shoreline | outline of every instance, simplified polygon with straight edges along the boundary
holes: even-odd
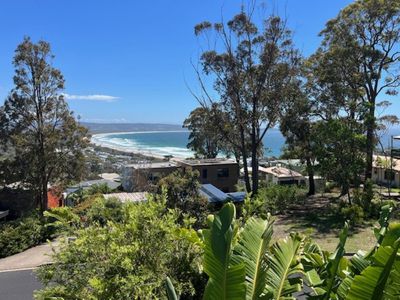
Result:
[[[173,133],[186,132],[190,132],[187,130],[156,130],[154,131],[129,131],[117,132],[101,133],[97,133],[91,134],[91,137],[96,137],[94,136],[103,137],[109,135],[113,135],[132,134],[136,134],[155,133]]]
[[[98,140],[98,138],[103,138],[110,135],[134,134],[155,133],[170,133],[185,132],[189,132],[184,130],[175,130],[173,131],[141,131],[123,132],[101,133],[96,134],[92,134],[90,140],[90,144],[101,147],[116,151],[122,152],[128,154],[133,154],[142,156],[150,158],[157,159],[165,160],[166,156],[170,155],[175,158],[181,158],[185,159],[191,156],[183,156],[168,154],[163,155],[159,154],[156,154],[149,150],[136,149],[132,148],[127,149],[127,148],[103,141]]]

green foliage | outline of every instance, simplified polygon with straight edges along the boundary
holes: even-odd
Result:
[[[195,26],[195,34],[204,36],[207,43],[205,50],[201,52],[200,63],[200,69],[197,73],[203,93],[198,99],[202,106],[209,106],[218,105],[222,118],[216,128],[224,137],[223,142],[232,146],[235,152],[238,152],[244,164],[245,172],[244,176],[247,192],[258,193],[259,174],[255,171],[258,166],[258,160],[262,155],[262,140],[266,132],[276,124],[283,106],[298,72],[299,58],[298,52],[294,49],[291,37],[291,32],[286,27],[285,21],[273,14],[267,19],[256,20],[256,15],[253,11],[254,7],[250,4],[248,11],[244,8],[230,20],[212,24],[206,21]],[[252,188],[247,170],[247,158],[252,160]],[[210,79],[213,92],[205,89]],[[202,74],[208,79],[203,81]],[[210,30],[214,33],[209,35]],[[215,93],[217,97],[211,96]]]
[[[187,147],[195,152],[195,157],[206,158],[215,158],[222,149],[224,144],[222,140],[223,136],[216,128],[217,117],[218,111],[215,105],[211,108],[203,107],[199,107],[193,110],[187,119],[185,119],[183,126],[190,130],[189,141]]]
[[[104,194],[108,194],[114,192],[107,184],[103,183],[101,184],[95,184],[86,189],[80,188],[76,191],[68,196],[68,200],[72,202],[74,206],[77,206],[84,202],[88,200],[89,203],[93,202],[94,196],[98,196]],[[87,205],[82,205],[85,206]]]
[[[60,233],[72,233],[81,226],[81,221],[78,215],[73,212],[71,208],[67,207],[57,207],[43,213],[46,218],[46,222],[45,227],[54,230],[52,237]]]
[[[38,273],[46,287],[35,295],[37,299],[59,296],[68,299],[157,299],[166,297],[165,284],[165,277],[169,276],[181,298],[189,297],[195,293],[201,294],[204,286],[200,265],[201,246],[188,241],[187,236],[191,236],[192,229],[178,224],[178,211],[165,208],[165,199],[149,199],[148,202],[135,204],[131,203],[122,205],[122,222],[116,222],[112,217],[102,226],[95,223],[84,229],[75,230],[76,241],[70,243],[64,242],[61,247],[61,251],[54,254],[54,264],[41,267]]]
[[[369,179],[367,179],[364,184],[364,188],[361,192],[357,189],[354,190],[353,195],[353,202],[363,208],[365,215],[371,217],[376,216],[376,210],[373,203],[374,197],[373,182]]]
[[[267,220],[252,217],[246,223],[243,229],[239,231],[235,218],[235,206],[230,203],[226,203],[218,214],[209,217],[210,228],[201,232],[204,239],[205,249],[203,265],[209,278],[203,299],[292,299],[293,293],[301,290],[302,282],[300,275],[303,269],[300,261],[302,238],[297,235],[291,235],[285,239],[278,241],[270,248],[269,244],[272,234],[272,223],[269,216]]]
[[[87,129],[79,125],[69,107],[62,94],[64,87],[64,77],[60,71],[52,66],[53,55],[51,51],[50,44],[44,41],[34,43],[27,36],[17,47],[13,61],[15,69],[14,82],[14,87],[0,109],[0,148],[8,150],[14,156],[7,161],[9,165],[7,183],[21,182],[35,193],[36,203],[42,211],[47,210],[47,200],[48,184],[56,182],[62,184],[79,178],[84,168],[84,160],[83,149],[88,145]]]
[[[245,266],[243,262],[237,262],[232,259],[233,242],[236,237],[238,227],[234,224],[235,216],[235,206],[229,202],[221,209],[219,213],[214,216],[210,216],[209,220],[210,224],[210,229],[206,229],[202,231],[205,246],[204,251],[203,267],[205,272],[209,277],[205,290],[203,299],[243,299],[246,293],[245,276]]]
[[[352,226],[359,225],[363,222],[364,218],[364,211],[362,207],[356,204],[351,205],[343,204],[343,206],[338,206],[341,208],[340,209],[338,213],[338,217],[342,219],[343,222],[347,220],[349,220],[349,221]]]
[[[300,204],[304,203],[306,196],[306,191],[303,189],[296,186],[284,185],[271,185],[260,189],[256,197],[251,198],[246,198],[243,206],[244,216],[246,218],[253,215],[259,216],[266,219],[268,213],[275,214],[281,214],[285,212],[291,205]]]
[[[169,277],[167,277],[166,280],[166,286],[167,296],[168,300],[178,300],[179,298],[177,297],[175,289]]]
[[[321,174],[339,184],[342,190],[343,196],[349,191],[351,184],[358,182],[358,177],[365,167],[364,155],[365,143],[365,137],[363,134],[362,127],[354,121],[350,119],[340,118],[342,119],[331,119],[325,122],[319,122],[316,127],[314,139],[317,145],[315,147],[315,155],[318,161]]]
[[[9,256],[14,254],[19,253],[29,248],[37,245],[45,241],[48,236],[42,220],[38,213],[33,213],[26,217],[3,223],[0,223],[0,258]]]
[[[172,208],[176,208],[182,211],[182,213],[187,215],[196,219],[194,226],[196,229],[205,225],[207,216],[209,212],[209,207],[207,199],[203,197],[199,194],[200,183],[199,182],[199,172],[189,169],[182,171],[177,171],[161,179],[158,184],[158,194],[162,195],[165,191],[167,200],[167,207]]]
[[[97,223],[101,226],[104,226],[110,221],[119,223],[124,221],[125,217],[124,215],[125,211],[124,212],[123,204],[117,199],[113,198],[105,199],[101,197],[97,197],[97,198],[86,214],[86,221],[90,224]]]
[[[267,274],[267,258],[265,254],[267,252],[272,236],[272,227],[273,221],[269,215],[268,215],[266,220],[261,219],[251,218],[246,222],[237,244],[234,249],[234,259],[239,262],[243,260],[246,270],[246,282],[247,286],[246,291],[246,299],[258,299],[264,291]]]

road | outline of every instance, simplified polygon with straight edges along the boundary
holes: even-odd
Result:
[[[21,271],[12,271],[0,272],[0,300],[29,300],[33,299],[33,291],[41,288],[41,285],[35,276],[32,270],[23,270]]]

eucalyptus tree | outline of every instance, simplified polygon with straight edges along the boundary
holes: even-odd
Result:
[[[253,17],[254,8],[247,12],[243,10],[226,23],[215,23],[205,22],[198,24],[195,28],[196,36],[203,35],[207,40],[207,45],[214,45],[202,53],[200,60],[202,70],[197,72],[204,94],[200,97],[196,97],[203,106],[208,106],[218,102],[222,110],[230,116],[231,124],[220,124],[219,128],[229,127],[238,134],[238,140],[230,140],[225,136],[226,141],[234,144],[240,151],[244,167],[246,187],[247,191],[256,194],[258,190],[258,161],[263,149],[262,141],[267,131],[277,123],[286,88],[297,71],[298,55],[292,44],[290,32],[287,28],[284,20],[277,16],[272,16],[263,21],[258,27]],[[202,73],[213,82],[214,93],[207,91],[206,86],[207,81],[202,79]],[[251,158],[252,177],[251,186],[247,160]],[[215,41],[210,41],[210,37],[215,38]]]
[[[223,146],[221,139],[222,137],[218,130],[215,129],[215,125],[214,116],[217,112],[216,108],[202,107],[198,107],[192,111],[187,119],[185,119],[183,126],[184,127],[190,130],[189,141],[187,147],[195,152],[196,157],[207,158],[215,158],[220,153]]]
[[[397,95],[397,89],[400,84],[399,62],[400,56],[399,46],[400,38],[400,2],[396,0],[359,0],[349,5],[341,11],[337,17],[329,21],[322,32],[323,42],[318,54],[322,55],[325,67],[325,79],[330,83],[332,92],[344,92],[352,94],[351,101],[346,104],[354,114],[358,110],[365,127],[367,140],[366,147],[366,160],[365,177],[371,179],[373,154],[376,143],[376,137],[375,132],[377,128],[376,107],[382,93],[390,96]],[[343,97],[341,101],[346,101]]]
[[[315,184],[314,180],[316,156],[315,153],[315,126],[316,128],[315,121],[313,104],[302,89],[301,84],[300,82],[294,86],[294,90],[289,94],[287,104],[283,110],[280,120],[280,129],[286,140],[286,154],[292,157],[300,157],[306,164],[306,168],[309,179],[309,188],[308,195],[315,195]]]
[[[26,37],[16,50],[13,62],[15,69],[14,82],[15,86],[10,93],[0,111],[0,145],[6,152],[13,153],[13,157],[9,159],[12,167],[11,171],[14,176],[9,180],[17,180],[33,191],[36,196],[37,205],[43,210],[47,210],[47,191],[49,183],[61,183],[66,180],[78,178],[83,169],[83,162],[84,156],[82,150],[87,144],[87,130],[78,124],[63,97],[61,93],[64,87],[64,78],[60,71],[52,66],[53,57],[49,43],[42,41],[35,43]]]

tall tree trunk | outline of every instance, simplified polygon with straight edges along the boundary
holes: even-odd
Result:
[[[251,162],[252,168],[252,197],[257,195],[258,191],[259,183],[258,169],[259,169],[258,163],[257,142],[256,129],[253,125],[251,139],[252,164]]]
[[[41,211],[43,212],[47,210],[48,208],[48,195],[47,184],[46,180],[43,180],[42,184],[41,199]]]
[[[246,191],[250,194],[252,190],[251,189],[250,180],[249,176],[247,158],[248,158],[247,153],[246,142],[243,128],[240,125],[240,129],[241,149],[242,155],[241,155],[243,160],[244,174],[245,183]]]
[[[309,188],[308,195],[314,195],[315,193],[315,188],[314,173],[314,169],[312,165],[311,160],[309,157],[307,157],[306,162],[307,166],[307,170],[309,178]]]
[[[372,98],[369,102],[370,108],[369,106],[369,111],[366,122],[367,132],[366,159],[365,180],[373,178],[372,177],[373,155],[375,145],[375,99],[373,96]]]

